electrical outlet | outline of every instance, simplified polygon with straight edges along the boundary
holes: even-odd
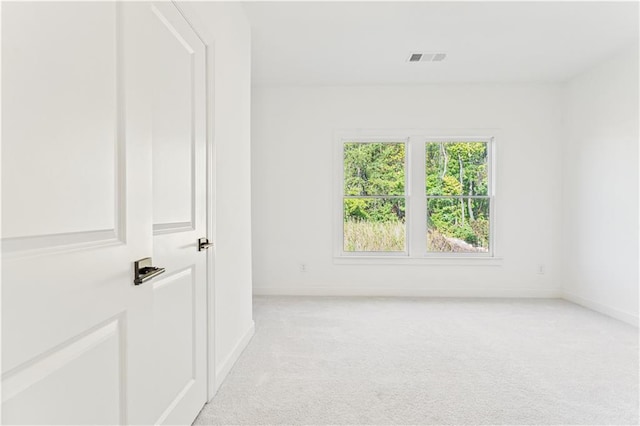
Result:
[[[540,274],[545,274],[545,265],[543,264],[539,264],[537,267],[537,273]]]
[[[299,271],[302,272],[307,272],[307,265],[304,263],[300,263],[299,266]]]

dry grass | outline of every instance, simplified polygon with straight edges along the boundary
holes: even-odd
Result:
[[[381,223],[360,221],[346,220],[344,223],[344,250],[348,252],[355,251],[405,251],[405,224],[401,222],[385,222]]]
[[[344,250],[347,252],[374,252],[405,251],[405,224],[401,222],[373,222],[346,220],[344,223]],[[428,232],[428,250],[432,252],[486,252],[487,248],[475,247],[461,240],[445,236],[433,229]]]

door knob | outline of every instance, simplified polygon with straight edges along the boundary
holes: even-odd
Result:
[[[134,284],[139,285],[165,272],[165,268],[161,268],[152,266],[152,259],[149,257],[147,257],[134,262]]]
[[[203,251],[213,246],[213,243],[210,243],[208,239],[209,238],[201,238],[199,239],[198,240],[198,251]]]

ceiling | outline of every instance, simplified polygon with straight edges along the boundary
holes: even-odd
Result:
[[[637,2],[247,2],[243,4],[252,28],[253,84],[259,86],[304,85],[369,85],[462,82],[556,82],[565,81],[621,49],[638,41],[639,15]],[[446,61],[411,63],[407,62],[410,52],[447,52]]]

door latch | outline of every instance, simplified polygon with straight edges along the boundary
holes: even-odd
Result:
[[[199,239],[198,240],[198,251],[203,251],[213,246],[213,243],[210,243],[208,239],[209,238],[201,238]]]

